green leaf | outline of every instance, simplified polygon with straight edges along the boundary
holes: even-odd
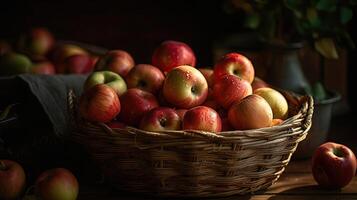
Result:
[[[318,10],[331,12],[335,11],[337,7],[337,0],[319,0],[317,4],[316,3],[316,7]]]
[[[341,8],[340,11],[340,20],[342,24],[345,24],[352,19],[353,13],[351,9],[347,7],[345,7],[345,6]]]
[[[333,40],[330,38],[321,38],[314,42],[315,49],[326,58],[337,59],[338,57],[337,51]]]
[[[320,101],[326,99],[327,95],[326,91],[322,83],[320,82],[318,82],[314,84],[312,88],[313,97],[317,100]]]

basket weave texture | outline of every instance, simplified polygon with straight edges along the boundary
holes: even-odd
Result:
[[[283,92],[289,104],[289,117],[281,125],[259,129],[216,133],[191,130],[156,132],[149,132],[131,127],[123,129],[112,129],[101,123],[91,123],[83,120],[76,112],[76,99],[71,91],[68,96],[70,110],[72,110],[74,126],[73,139],[85,147],[102,170],[105,180],[114,186],[121,190],[167,197],[171,196],[180,197],[218,197],[251,193],[267,188],[275,182],[283,172],[299,142],[304,140],[311,126],[311,120],[313,112],[313,100],[311,96],[297,96],[291,93]]]

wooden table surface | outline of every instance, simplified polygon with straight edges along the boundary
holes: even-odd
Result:
[[[345,187],[340,190],[329,190],[320,188],[314,180],[311,171],[310,160],[305,160],[303,161],[291,161],[283,174],[276,183],[266,190],[258,192],[254,195],[234,196],[222,198],[215,198],[213,199],[232,200],[238,199],[249,200],[281,200],[285,199],[300,200],[306,199],[323,200],[357,200],[357,176]],[[137,194],[116,192],[110,190],[99,186],[86,186],[86,185],[80,188],[79,200],[90,200],[94,199],[109,200],[114,200],[118,199],[123,200],[149,200],[156,199],[153,197],[145,196],[141,196]]]

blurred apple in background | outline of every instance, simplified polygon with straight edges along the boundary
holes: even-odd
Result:
[[[198,70],[202,73],[206,80],[209,88],[212,88],[214,83],[213,69],[207,68],[198,68]]]
[[[262,97],[258,95],[253,94],[248,96],[241,100],[233,103],[228,112],[228,118],[230,123],[235,129],[239,130],[256,129],[271,126],[273,117],[273,114],[270,106],[266,100]]]
[[[179,130],[181,127],[181,121],[180,117],[176,112],[174,109],[166,107],[158,107],[153,109],[144,115],[144,116],[141,120],[140,125],[140,129],[148,131],[155,131],[174,130]]]
[[[11,46],[8,42],[4,40],[0,40],[0,56],[1,56],[7,53],[12,51],[12,47]]]
[[[41,61],[33,64],[30,70],[31,73],[38,74],[44,74],[51,75],[55,74],[55,66],[49,61]]]
[[[17,199],[17,198],[21,196],[25,188],[26,180],[26,176],[24,170],[21,165],[14,161],[8,160],[0,160],[0,199],[7,200]]]
[[[86,74],[92,72],[94,67],[93,62],[93,60],[91,56],[86,54],[80,54],[76,55],[73,55],[66,58],[63,63],[59,63],[57,66],[57,68],[58,72],[68,74]]]
[[[113,72],[109,71],[97,71],[99,72],[94,72],[88,76],[84,84],[84,90],[87,90],[92,87],[98,84],[105,84],[111,87],[116,92],[119,97],[124,93],[127,91],[127,86],[123,78],[119,75]]]
[[[0,58],[0,74],[3,75],[13,75],[30,72],[32,65],[32,63],[30,59],[25,55],[17,53],[8,53],[1,57]]]
[[[157,94],[162,87],[165,77],[163,73],[156,67],[151,65],[145,64],[138,64],[132,68],[125,78],[128,88],[138,88],[149,92],[153,94]]]
[[[18,42],[18,48],[19,52],[23,53],[31,57],[31,59],[36,60],[45,58],[49,52],[50,52],[54,45],[55,41],[53,34],[50,32],[45,28],[41,27],[36,27],[38,28],[33,28],[24,34],[20,36],[20,38]]]
[[[138,126],[142,118],[146,113],[155,108],[159,106],[156,97],[152,94],[146,91],[141,90],[136,88],[132,88],[127,90],[120,98],[121,103],[123,106],[121,111],[119,115],[119,120],[124,123],[131,126]]]
[[[169,71],[175,67],[183,65],[189,65],[193,67],[195,66],[196,62],[196,58],[194,53],[190,47],[186,44],[185,43],[176,41],[169,40],[161,43],[154,51],[152,58],[152,63],[153,65],[158,67],[159,68],[164,72],[168,72]]]
[[[357,167],[357,163],[356,158],[353,152],[345,145],[332,142],[327,142],[318,147],[314,153],[312,160],[312,173],[314,178],[319,185],[326,188],[335,189],[339,189],[349,184],[355,175]]]
[[[74,200],[78,197],[79,186],[78,182],[76,178],[69,170],[62,168],[57,168],[45,171],[37,178],[35,185],[35,193],[38,198],[42,200]]]
[[[271,88],[260,88],[256,90],[255,89],[254,93],[264,98],[269,104],[272,110],[273,114],[273,118],[282,119],[286,119],[288,115],[288,105],[287,101],[283,95],[279,92],[278,91]]]
[[[252,90],[251,86],[247,81],[240,78],[234,75],[226,74],[217,79],[213,87],[213,96],[215,101],[220,105],[226,109],[228,109],[232,104],[234,102],[238,101],[251,94],[252,94]]]
[[[253,91],[253,93],[256,89],[270,87],[270,85],[260,78],[258,77],[254,77],[254,79],[252,83],[251,84]]]
[[[74,55],[88,55],[88,52],[84,49],[78,46],[71,44],[63,44],[56,46],[53,51],[52,57],[54,62],[57,67],[58,64],[62,64],[65,60],[67,58]],[[59,68],[61,69],[58,69],[58,73],[65,73],[61,71],[63,69]]]
[[[107,52],[104,56],[100,58],[96,64],[95,69],[97,71],[105,71],[103,70],[115,72],[123,77],[125,77],[134,66],[135,64],[133,57],[127,52],[123,50],[112,50]]]
[[[81,116],[85,119],[92,122],[102,122],[104,123],[112,121],[119,113],[121,109],[121,106],[119,98],[117,94],[111,87],[104,84],[97,84],[84,92],[81,96],[79,102],[79,111]]]
[[[254,76],[255,75],[254,68],[250,60],[246,57],[238,53],[230,53],[225,55],[220,59],[218,61],[215,65],[214,68],[214,80],[218,80],[221,76],[228,74],[234,75],[239,77],[251,83],[253,82]]]
[[[206,100],[208,93],[208,87],[207,82],[201,72],[193,67],[187,65],[183,65],[175,68],[168,72],[163,86],[163,93],[164,97],[168,102],[172,104],[178,108],[191,108],[202,104]]]
[[[211,132],[220,132],[222,128],[221,119],[217,112],[211,108],[204,106],[198,106],[188,110],[184,115],[182,128],[185,130],[199,130]]]

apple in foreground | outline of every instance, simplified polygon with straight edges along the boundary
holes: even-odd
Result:
[[[163,93],[164,97],[168,102],[172,104],[178,108],[184,108],[188,109],[202,104],[206,100],[208,93],[208,86],[206,80],[200,71],[193,67],[187,65],[183,65],[173,69],[169,71],[165,79],[163,87]]]
[[[271,109],[267,101],[262,97],[258,95],[253,94],[248,96],[241,100],[233,103],[228,112],[228,118],[230,123],[235,129],[240,130],[255,129],[260,128],[267,127],[271,126],[273,118],[273,114]]]
[[[157,94],[162,87],[165,77],[161,70],[154,66],[147,64],[139,64],[133,67],[125,78],[128,88],[138,88],[149,92],[153,94]]]
[[[167,72],[174,68],[178,66],[185,65],[189,65],[194,67],[196,63],[196,58],[194,53],[190,47],[186,44],[182,42],[169,40],[161,43],[155,50],[152,57],[152,64],[160,69],[164,72]]]
[[[100,84],[105,84],[111,87],[117,93],[119,97],[124,93],[127,91],[127,86],[124,79],[119,75],[113,72],[109,71],[97,71],[99,72],[94,72],[89,75],[86,80],[84,84],[84,89],[85,91],[94,86]]]
[[[250,60],[246,57],[238,53],[230,53],[225,55],[215,64],[214,69],[214,80],[215,80],[219,79],[222,75],[229,74],[237,76],[247,81],[251,84],[253,81],[255,73],[254,68]]]
[[[25,173],[21,165],[14,161],[8,160],[0,160],[0,199],[9,200],[18,198],[22,193],[24,190],[26,182],[26,178]]]
[[[81,116],[85,119],[92,122],[102,122],[104,123],[112,121],[119,113],[121,109],[121,106],[119,98],[116,92],[110,87],[104,84],[99,84],[92,87],[86,91],[82,94],[79,103],[79,111]]]
[[[34,63],[30,69],[30,72],[36,74],[44,74],[51,75],[55,74],[55,67],[51,62],[47,61],[42,61],[40,62]]]
[[[131,126],[138,126],[142,118],[146,113],[155,108],[159,106],[156,97],[152,94],[148,92],[136,88],[132,88],[127,90],[120,98],[121,103],[123,106],[121,111],[119,115],[119,120],[124,123]]]
[[[174,109],[166,107],[157,107],[145,114],[140,123],[140,129],[148,131],[156,131],[175,130],[179,130],[181,127],[181,121],[180,117],[176,112]]]
[[[353,152],[345,145],[332,142],[327,142],[318,147],[314,153],[312,160],[312,170],[313,176],[317,183],[321,186],[326,188],[335,189],[339,189],[347,185],[352,179],[355,176],[357,164],[356,158]]]
[[[185,113],[183,120],[183,125],[182,125],[184,130],[199,130],[211,132],[220,132],[222,129],[222,124],[221,119],[219,115],[216,111],[209,107],[203,106],[198,106],[193,108],[192,108]]]
[[[269,104],[273,112],[273,118],[285,120],[283,119],[286,119],[288,115],[288,103],[284,96],[279,92],[278,91],[271,88],[259,88],[254,91],[254,94],[256,94],[264,98]]]
[[[247,81],[240,78],[234,75],[227,74],[222,76],[218,79],[216,80],[214,85],[213,88],[213,96],[215,101],[220,105],[226,109],[230,109],[229,108],[232,104],[232,103],[240,100],[247,96],[252,94],[252,90],[251,86]]]
[[[78,182],[75,176],[68,170],[64,168],[57,168],[53,169],[42,172],[36,180],[35,185],[35,194],[39,199],[44,200],[75,200],[78,194],[79,186]]]
[[[104,56],[97,61],[95,68],[96,71],[103,71],[105,70],[114,72],[118,74],[123,77],[125,77],[134,66],[135,64],[134,60],[131,55],[127,52],[123,50],[112,50],[107,52]]]

